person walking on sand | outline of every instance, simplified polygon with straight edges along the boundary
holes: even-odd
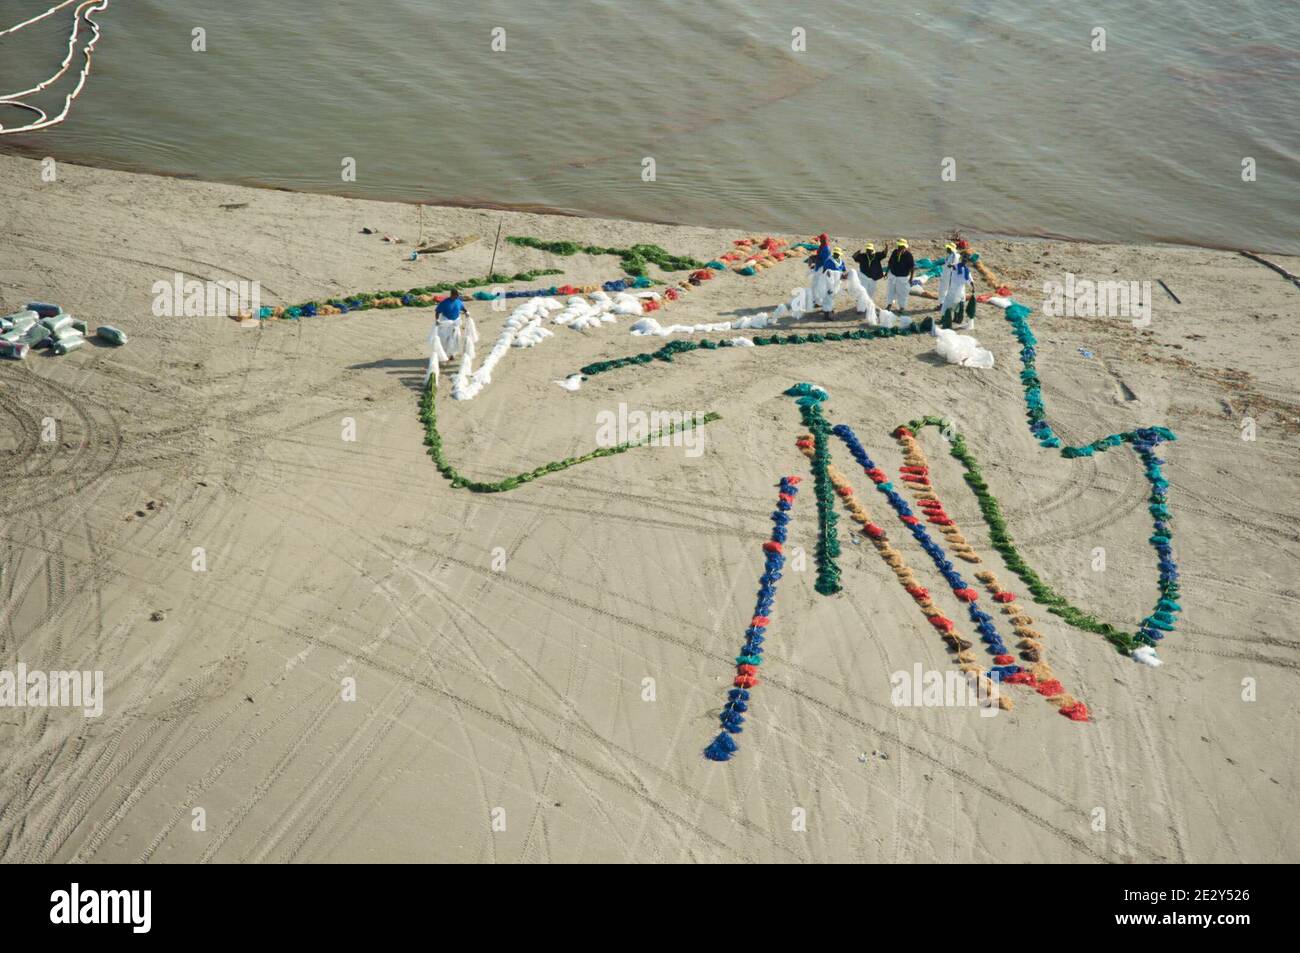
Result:
[[[905,312],[910,291],[910,284],[915,266],[913,255],[909,252],[909,246],[906,238],[899,238],[888,260],[888,279],[886,287],[886,309],[900,314]]]
[[[431,350],[431,355],[425,378],[426,384],[430,377],[437,377],[439,364],[447,362],[452,358],[464,354],[472,349],[473,343],[465,326],[468,319],[468,310],[460,296],[459,290],[453,288],[446,299],[439,302],[435,309],[435,322],[428,339]]]
[[[822,270],[822,297],[821,306],[824,316],[830,319],[834,310],[834,299],[839,290],[842,277],[846,269],[843,249],[837,246],[832,249],[831,257],[828,263]]]
[[[941,303],[946,298],[953,271],[960,261],[956,244],[949,241],[945,246],[946,256],[942,263],[942,270],[939,278],[938,299]]]
[[[967,301],[967,289],[973,285],[973,278],[970,271],[968,253],[964,251],[959,253],[959,258],[952,270],[944,295],[940,300],[940,310],[942,317],[942,327],[952,328],[955,321],[957,328],[974,329],[974,318],[972,313],[968,324],[965,312]]]
[[[468,310],[460,296],[459,289],[453,288],[445,299],[438,303],[435,309],[436,325],[439,329],[439,335],[448,353],[453,356],[460,353],[464,332],[464,325],[460,318],[468,315]]]
[[[884,278],[884,267],[883,263],[886,255],[885,251],[876,252],[874,244],[866,243],[862,250],[853,255],[853,259],[858,265],[861,276],[861,283],[869,298],[874,298],[875,289],[878,281]]]
[[[841,250],[837,248],[832,249],[827,235],[823,232],[818,238],[818,248],[808,261],[812,276],[809,290],[812,308],[821,310],[824,314],[829,315],[833,312],[833,298],[844,270]]]

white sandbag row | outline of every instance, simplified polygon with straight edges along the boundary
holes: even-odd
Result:
[[[635,296],[624,292],[615,293],[612,297],[604,291],[595,291],[590,296],[590,300],[581,296],[574,296],[568,299],[563,310],[552,319],[553,323],[569,327],[575,330],[587,330],[616,320],[618,316],[643,314],[644,310],[639,299],[644,298],[658,299],[659,295],[655,292],[645,292]]]
[[[735,330],[758,330],[776,326],[777,319],[763,312],[755,315],[745,316],[730,322],[719,322],[690,325],[677,325],[663,326],[654,317],[645,317],[631,325],[630,333],[635,336],[658,336],[665,337],[674,334],[685,334],[719,332]]]
[[[520,306],[508,317],[498,338],[477,370],[472,370],[472,353],[463,355],[452,389],[452,398],[458,400],[472,400],[483,388],[491,383],[493,370],[511,347],[533,347],[554,334],[551,330],[543,326],[543,320],[547,314],[554,299],[544,299],[537,296]]]
[[[553,336],[554,332],[543,326],[541,318],[534,318],[525,325],[521,327],[511,342],[511,347],[533,347],[542,342],[545,338]]]
[[[632,326],[631,333],[637,336],[669,336],[675,334],[707,333],[734,330],[756,330],[776,327],[782,318],[789,317],[797,321],[814,310],[814,303],[820,299],[825,304],[827,293],[832,297],[839,291],[847,291],[853,300],[855,310],[864,317],[866,325],[893,328],[908,328],[914,323],[908,316],[900,316],[876,306],[861,281],[860,272],[851,268],[846,270],[841,281],[837,272],[833,281],[827,281],[826,272],[815,273],[812,280],[813,287],[796,289],[789,301],[779,305],[771,315],[764,313],[743,317],[731,322],[719,322],[690,325],[662,325],[652,317],[643,318]]]
[[[604,323],[611,323],[616,320],[609,307],[610,301],[589,301],[580,295],[569,298],[562,310],[552,318],[552,323],[578,330],[585,330],[596,327]]]

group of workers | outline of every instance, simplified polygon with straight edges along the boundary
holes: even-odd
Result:
[[[870,242],[852,256],[868,298],[874,300],[877,283],[885,278],[885,309],[901,315],[906,312],[915,269],[915,261],[906,238],[898,238],[891,251],[878,251]],[[974,318],[966,309],[968,290],[972,285],[968,242],[961,240],[945,244],[946,254],[939,279],[938,294],[941,323],[931,322],[931,328],[974,328]],[[432,351],[426,378],[436,374],[438,363],[462,355],[471,359],[477,334],[471,323],[467,326],[468,311],[457,289],[452,289],[449,296],[436,305],[436,320],[428,341]],[[828,316],[834,311],[834,298],[848,266],[842,248],[830,244],[829,237],[824,233],[819,235],[817,251],[807,260],[813,271],[812,304]]]
[[[885,278],[885,309],[901,314],[906,311],[915,271],[915,261],[906,238],[898,238],[891,251],[878,250],[869,242],[851,258],[857,265],[860,281],[868,296],[874,301],[877,283]],[[954,320],[964,323],[968,289],[973,285],[970,267],[969,246],[965,240],[945,244],[946,254],[939,279],[938,296],[942,327],[953,328]],[[813,271],[813,304],[827,315],[833,312],[833,299],[841,277],[849,266],[840,247],[832,247],[824,232],[818,238],[818,248],[808,261]],[[967,324],[957,323],[958,327],[973,327],[973,316]]]

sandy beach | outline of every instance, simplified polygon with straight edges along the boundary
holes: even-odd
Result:
[[[802,381],[826,388],[826,416],[849,425],[886,473],[904,463],[893,428],[926,414],[950,418],[976,456],[1024,560],[1071,603],[1131,633],[1158,597],[1147,480],[1128,447],[1073,460],[1042,447],[1026,427],[1019,344],[999,310],[982,308],[973,334],[997,359],[989,371],[943,364],[926,335],[800,347],[726,348],[591,376],[575,393],[554,384],[593,362],[654,350],[671,339],[630,336],[631,318],[510,351],[474,400],[452,401],[444,370],[436,417],[447,457],[467,477],[490,482],[595,448],[600,414],[636,409],[717,413],[700,448],[646,447],[582,464],[501,494],[452,487],[427,455],[419,405],[432,310],[406,307],[242,325],[228,318],[154,316],[155,281],[259,281],[265,306],[483,277],[501,225],[494,271],[564,270],[520,287],[607,282],[622,273],[614,256],[561,256],[505,243],[509,234],[621,247],[643,242],[708,261],[747,232],[378,202],[186,181],[64,165],[52,184],[33,160],[0,156],[0,314],[47,300],[91,324],[121,327],[130,343],[0,363],[0,667],[104,672],[103,715],[51,708],[0,708],[0,861],[114,862],[1295,862],[1300,613],[1299,288],[1234,251],[967,238],[1030,308],[1049,420],[1067,444],[1154,425],[1178,434],[1163,447],[1183,610],[1150,668],[1024,599],[1059,678],[1092,716],[1075,723],[1031,690],[1011,691],[1016,707],[987,718],[968,708],[895,706],[890,673],[954,669],[954,659],[892,573],[841,512],[841,593],[816,593],[814,560],[784,573],[740,751],[725,764],[705,760],[750,616],[780,477],[803,476],[786,543],[813,553],[818,525],[798,406],[782,392]],[[807,278],[793,259],[748,277],[725,271],[654,316],[666,323],[712,323],[772,309]],[[1042,283],[1066,275],[1151,280],[1152,322],[1042,315]],[[917,436],[948,513],[1006,588],[1022,594],[939,432]],[[959,603],[895,519],[890,534],[936,603],[965,626]],[[842,446],[834,458],[879,520],[892,516]],[[484,355],[510,312],[472,301]],[[412,245],[471,233],[484,240],[409,262]],[[885,238],[868,224],[835,240],[850,251]],[[940,256],[947,235],[910,235],[917,256]],[[835,323],[807,319],[799,329],[846,330],[859,324],[843,304]],[[1297,273],[1300,257],[1268,256]]]

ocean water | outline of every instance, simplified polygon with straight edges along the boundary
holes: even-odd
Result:
[[[1157,240],[1300,254],[1300,10],[1294,0],[967,0],[866,3],[840,0],[717,2],[478,0],[472,4],[422,0],[111,0],[89,84],[65,124],[37,134],[0,137],[0,151],[208,179],[397,200],[538,206],[609,216],[790,232],[827,231],[881,236],[948,231],[1126,241]],[[7,91],[32,85],[54,70],[64,53],[71,16],[63,13],[0,41],[0,87]],[[45,9],[54,0],[0,0],[0,30]],[[191,49],[194,29],[205,30],[206,52]],[[0,108],[0,122],[15,125],[24,114]],[[1246,158],[1256,162],[1256,182],[1241,178]],[[1105,51],[1092,50],[1095,29],[1105,29]],[[355,160],[355,182],[341,176],[347,158]],[[494,31],[504,31],[505,50],[493,50]],[[61,104],[63,85],[40,101]]]

